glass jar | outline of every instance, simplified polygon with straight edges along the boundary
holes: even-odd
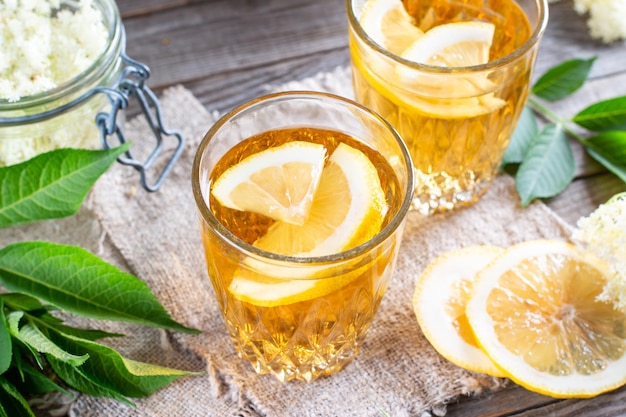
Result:
[[[183,142],[182,135],[175,131],[168,131],[163,127],[158,100],[144,82],[150,76],[148,67],[127,57],[125,53],[125,33],[119,12],[114,0],[92,0],[92,4],[99,11],[108,34],[105,48],[90,66],[58,87],[33,95],[23,97],[13,102],[0,97],[0,167],[15,164],[29,159],[41,153],[60,148],[76,148],[95,149],[100,147],[111,148],[126,141],[119,123],[131,97],[136,98],[156,138],[156,145],[145,160],[138,161],[129,151],[117,160],[121,163],[132,166],[140,172],[141,182],[146,190],[151,191],[158,189],[167,174],[182,152]],[[178,142],[154,183],[148,184],[146,172],[154,163],[163,149],[163,136],[172,136]],[[65,8],[75,12],[77,2],[69,0],[61,0],[60,9],[51,11],[54,15]]]

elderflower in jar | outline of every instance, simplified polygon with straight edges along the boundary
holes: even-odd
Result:
[[[125,109],[131,96],[142,102],[142,110],[146,116],[155,109],[158,114],[159,102],[143,82],[149,77],[148,67],[125,56],[125,32],[114,0],[0,0],[0,167],[11,165],[27,160],[41,153],[60,148],[87,148],[110,147],[108,137],[116,137],[118,143],[126,141],[117,121],[118,111]],[[147,117],[149,123],[156,124],[157,152],[161,150],[161,133],[177,136],[178,144],[167,168],[178,158],[183,144],[180,134],[163,130],[160,118]],[[160,184],[162,177],[153,185],[145,183],[145,171],[152,161],[136,161],[129,153],[119,161],[139,169],[144,187],[153,192]]]

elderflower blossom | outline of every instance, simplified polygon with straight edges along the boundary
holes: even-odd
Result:
[[[28,96],[52,89],[76,76],[91,65],[105,48],[108,36],[100,11],[93,7],[92,0],[79,0],[76,4],[77,9],[73,11],[66,8],[60,8],[61,4],[60,0],[1,0],[0,5],[0,98],[13,102],[17,101],[22,97]]]
[[[600,39],[605,43],[626,39],[626,0],[574,0],[574,9],[577,13],[582,14],[588,13],[589,17],[587,23],[591,37],[595,39]]]
[[[51,104],[46,103],[36,106],[30,106],[26,98],[52,90],[68,82],[93,65],[106,49],[110,32],[103,22],[102,12],[92,0],[0,0],[0,118],[11,118],[50,110]],[[89,103],[50,119],[35,123],[0,127],[0,167],[14,164],[31,158],[42,152],[65,147],[94,148],[99,145],[99,133],[95,124],[95,116],[104,102],[103,98],[89,100]],[[54,106],[60,106],[73,98],[69,96],[55,99]]]
[[[606,302],[613,302],[617,309],[626,312],[626,192],[614,197],[606,203],[601,205],[587,217],[582,218],[577,222],[578,229],[574,234],[573,238],[586,244],[586,248],[601,259],[609,263],[610,279],[597,299]]]

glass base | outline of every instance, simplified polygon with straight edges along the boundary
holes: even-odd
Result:
[[[345,349],[329,358],[326,353],[313,354],[306,358],[300,358],[300,363],[295,363],[289,360],[289,356],[275,357],[273,361],[267,362],[260,360],[258,356],[248,357],[240,353],[239,357],[249,360],[257,374],[271,374],[283,383],[295,380],[301,380],[309,383],[321,377],[334,375],[355,358],[358,352],[358,346],[352,346],[344,345]]]
[[[484,179],[476,179],[476,175],[472,172],[467,172],[461,177],[454,177],[444,172],[427,174],[417,169],[415,171],[415,188],[412,209],[419,212],[424,215],[434,214],[438,212],[451,211],[463,207],[472,205],[480,199],[488,190],[494,178]]]

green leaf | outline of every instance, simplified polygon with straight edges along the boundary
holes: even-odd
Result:
[[[28,394],[42,394],[56,391],[64,393],[65,395],[72,396],[72,393],[58,385],[35,368],[27,364],[23,364],[23,381],[17,380],[19,381],[12,380],[15,386],[22,392]]]
[[[99,339],[111,337],[123,337],[123,334],[115,333],[111,333],[95,329],[86,329],[76,328],[68,326],[61,324],[54,323],[50,323],[46,322],[47,325],[62,333],[85,339],[94,341]]]
[[[0,299],[2,299],[7,307],[13,310],[19,310],[33,314],[39,315],[48,313],[48,309],[37,299],[24,294],[13,293],[0,294]]]
[[[539,97],[549,101],[555,101],[566,97],[580,88],[586,81],[596,57],[585,60],[583,59],[574,59],[566,61],[548,70],[545,74],[541,76],[533,86],[531,92]]]
[[[527,106],[523,108],[523,109],[518,122],[504,156],[503,160],[503,164],[520,163],[522,162],[531,144],[539,133],[539,129],[536,117],[532,109]]]
[[[20,326],[19,324],[24,312],[11,312],[8,317],[9,327],[11,334],[27,346],[38,352],[47,354],[52,356],[59,360],[64,361],[76,366],[83,364],[87,359],[89,355],[81,355],[79,356],[68,353],[55,344],[33,324],[28,322]]]
[[[626,131],[607,131],[586,139],[583,143],[590,155],[605,167],[619,177],[622,181],[626,182]]]
[[[133,276],[122,271],[80,247],[43,242],[19,242],[0,249],[0,284],[10,291],[23,293],[35,297],[69,312],[92,318],[131,322],[149,326],[165,328],[190,333],[199,333],[199,331],[185,327],[171,319],[169,315],[144,282]]]
[[[6,167],[0,168],[0,228],[41,220],[64,217],[76,213],[89,190],[95,182],[130,145],[126,144],[113,149],[95,151],[79,149],[61,149],[42,154],[22,163]]]
[[[0,375],[7,371],[11,363],[12,355],[12,343],[10,334],[4,312],[4,304],[2,298],[0,298]]]
[[[516,186],[522,205],[527,206],[534,198],[545,198],[554,196],[561,192],[573,179],[575,171],[575,163],[570,144],[560,125],[549,124],[545,126],[531,146],[516,175]]]
[[[13,353],[12,362],[12,367],[9,369],[15,369],[20,375],[20,379],[23,380],[24,376],[23,367],[26,365],[22,358],[22,353],[21,348],[22,350],[23,344],[18,340],[12,337],[12,349]]]
[[[580,126],[593,131],[622,130],[626,130],[626,96],[622,96],[602,101],[592,104],[573,117],[571,120]]]
[[[134,404],[121,394],[115,390],[102,385],[93,381],[79,368],[70,365],[64,362],[55,360],[54,358],[50,358],[48,361],[51,367],[57,375],[61,379],[70,386],[79,391],[85,394],[97,397],[104,397],[111,398],[129,405],[134,406]]]
[[[79,369],[82,375],[92,381],[128,397],[146,397],[178,378],[183,376],[198,375],[196,373],[172,369],[150,364],[138,362],[124,358],[118,352],[111,348],[94,342],[55,332],[50,332],[50,337],[60,346],[66,350],[75,354],[82,352],[87,353],[90,358]]]
[[[35,417],[35,416],[26,400],[14,386],[8,381],[4,377],[0,376],[0,403],[6,416],[11,417]]]

